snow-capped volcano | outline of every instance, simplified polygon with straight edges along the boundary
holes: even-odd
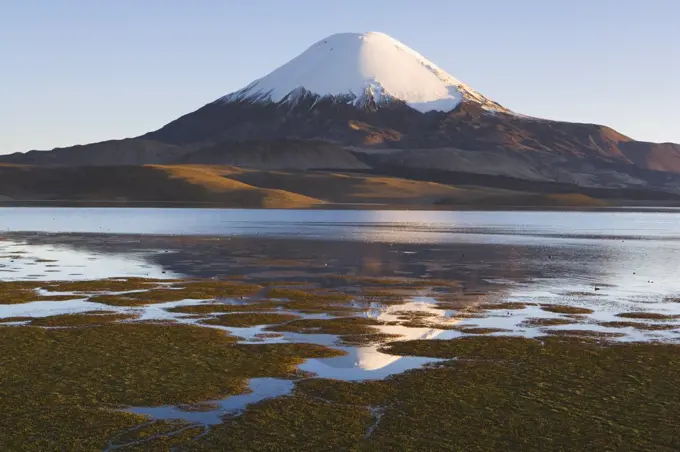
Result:
[[[434,182],[483,185],[487,179],[491,187],[532,192],[534,186],[542,194],[554,190],[579,193],[579,189],[565,188],[565,183],[599,188],[647,188],[655,192],[680,191],[680,145],[638,142],[607,127],[594,124],[539,120],[509,111],[459,81],[410,48],[382,33],[343,33],[323,39],[286,64],[240,90],[205,105],[139,137],[42,152],[15,153],[0,159],[4,163],[39,165],[78,165],[204,164],[287,170],[334,169],[360,170],[379,175]],[[326,200],[325,188],[319,186],[317,191],[302,194]],[[449,199],[436,200],[446,206]]]
[[[332,97],[341,102],[364,106],[373,104],[378,105],[393,101],[402,101],[418,111],[451,111],[464,100],[480,104],[485,109],[495,111],[509,111],[498,104],[488,99],[453,77],[412,49],[383,33],[371,32],[367,33],[343,33],[330,36],[318,42],[301,54],[264,77],[253,82],[244,88],[221,99],[226,102],[248,100],[258,102],[293,102],[305,93],[321,97]]]

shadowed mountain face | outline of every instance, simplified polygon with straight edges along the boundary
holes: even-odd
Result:
[[[450,112],[419,112],[400,102],[395,102],[376,108],[360,108],[308,93],[293,104],[252,103],[247,101],[215,102],[174,121],[157,131],[146,134],[141,138],[178,146],[200,143],[245,142],[256,140],[278,140],[287,139],[320,140],[367,149],[425,149],[448,148],[475,151],[512,151],[526,153],[539,153],[570,158],[636,165],[640,168],[674,172],[680,171],[680,145],[637,142],[607,127],[597,125],[541,120],[507,113],[487,111],[476,103],[464,102]]]
[[[629,138],[603,126],[540,120],[504,113],[486,111],[476,104],[463,102],[451,112],[434,111],[421,113],[397,101],[377,108],[359,108],[329,99],[322,99],[310,94],[298,100],[295,105],[240,102],[215,102],[170,123],[157,131],[146,134],[142,138],[174,145],[225,141],[274,140],[285,138],[319,139],[362,147],[411,149],[448,147],[469,150],[507,150],[532,151],[579,156],[588,156],[628,161],[618,148],[619,143],[632,142]]]
[[[0,158],[1,162],[37,165],[102,166],[154,164],[205,164],[232,165],[251,168],[304,170],[315,169],[375,170],[383,174],[409,178],[409,170],[425,169],[449,172],[511,177],[531,181],[566,183],[584,187],[652,189],[656,191],[680,192],[680,145],[637,142],[605,126],[541,120],[502,112],[489,112],[476,103],[463,102],[451,112],[420,112],[397,100],[386,104],[360,107],[340,102],[335,98],[304,93],[293,103],[252,102],[247,100],[219,101],[207,105],[139,138],[111,141],[44,152],[32,151],[25,154],[14,154]],[[435,181],[448,183],[441,175]]]

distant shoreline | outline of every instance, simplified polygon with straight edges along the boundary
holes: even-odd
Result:
[[[57,200],[22,200],[12,201],[2,200],[0,204],[0,208],[38,208],[43,207],[66,208],[155,208],[212,209],[237,210],[343,210],[352,211],[359,210],[424,211],[558,211],[604,211],[609,212],[616,211],[629,212],[633,211],[650,212],[680,212],[680,205],[656,205],[651,202],[644,204],[629,204],[623,203],[605,206],[581,206],[505,205],[403,205],[368,203],[330,203],[306,207],[272,208],[257,206],[232,206],[214,202],[156,201],[107,201],[103,200],[89,201]]]

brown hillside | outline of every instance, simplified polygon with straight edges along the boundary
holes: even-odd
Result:
[[[93,201],[135,201],[192,203],[199,202],[219,203],[229,207],[263,207],[274,208],[307,207],[322,203],[316,199],[284,191],[258,188],[224,177],[231,172],[229,168],[194,166],[148,166],[89,167],[56,167],[0,166],[0,196],[16,200]]]
[[[345,174],[337,172],[308,172],[256,171],[244,170],[236,174],[230,174],[230,178],[249,184],[264,188],[284,190],[301,194],[307,196],[315,196],[331,202],[342,203],[368,203],[421,204],[430,204],[441,198],[456,197],[470,197],[473,191],[432,182],[417,181],[399,178],[357,174]]]
[[[666,171],[680,173],[680,144],[666,143],[659,144],[642,142],[629,142],[623,144],[621,148],[624,155],[632,161],[636,165],[642,168],[659,171]]]

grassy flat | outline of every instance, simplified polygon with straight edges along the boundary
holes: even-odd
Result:
[[[651,343],[617,344],[607,341],[624,333],[548,328],[584,320],[588,310],[566,306],[540,306],[565,315],[553,319],[529,318],[522,326],[543,328],[544,336],[537,339],[488,335],[506,330],[470,325],[440,325],[470,335],[455,339],[399,341],[399,336],[382,333],[375,327],[387,324],[368,317],[304,319],[288,309],[352,315],[364,305],[342,289],[299,289],[269,286],[261,301],[262,286],[236,281],[172,281],[167,288],[138,280],[148,291],[106,296],[107,282],[63,283],[100,301],[129,306],[195,297],[208,300],[243,297],[239,304],[212,302],[168,309],[172,312],[196,316],[220,315],[202,321],[207,324],[240,327],[270,325],[256,340],[280,337],[282,332],[337,335],[342,345],[367,347],[368,355],[358,354],[359,363],[378,349],[397,367],[401,356],[441,358],[446,361],[377,381],[349,382],[319,379],[304,375],[291,395],[263,401],[209,429],[179,421],[155,421],[117,410],[129,406],[178,405],[189,411],[211,410],[209,401],[244,392],[251,377],[300,378],[303,374],[297,366],[306,359],[341,356],[339,351],[313,344],[237,343],[237,339],[218,329],[159,322],[124,322],[135,316],[108,310],[19,320],[32,322],[29,326],[2,326],[0,334],[0,450],[98,450],[142,440],[141,444],[120,450],[256,451],[301,450],[339,451],[540,450],[680,450],[680,431],[675,420],[680,404],[680,345]],[[438,317],[406,309],[393,313],[402,319],[388,324],[426,328],[438,327]],[[671,322],[636,322],[623,316],[622,321],[602,323],[608,327],[677,328]],[[0,289],[27,299],[36,295],[34,283],[0,283]],[[470,315],[488,315],[487,309],[523,309],[524,303],[504,303],[471,308]],[[460,297],[443,303],[469,305]],[[369,283],[390,294],[392,287]],[[652,316],[646,320],[669,320]]]
[[[369,318],[349,317],[344,318],[326,319],[303,319],[297,320],[281,325],[270,327],[267,330],[279,332],[291,332],[307,334],[323,334],[346,335],[371,334],[379,332],[372,327],[383,323]]]
[[[300,319],[300,316],[289,314],[265,313],[234,313],[232,314],[226,314],[213,318],[202,321],[201,323],[209,325],[218,325],[230,327],[248,327],[262,325],[275,325]]]
[[[202,425],[192,426],[185,422],[181,421],[160,421],[144,425],[138,428],[132,429],[117,436],[111,441],[111,446],[125,450],[166,451],[178,446],[184,442],[197,437],[206,431]],[[131,445],[137,442],[142,442],[136,446]]]
[[[306,291],[287,288],[271,288],[267,293],[268,298],[284,299],[293,302],[307,302],[330,303],[341,303],[351,301],[352,297],[349,295],[342,293],[335,293],[312,291]]]
[[[140,278],[113,278],[109,279],[82,281],[71,281],[52,283],[43,287],[47,290],[54,292],[120,292],[134,290],[145,290],[151,288],[167,281],[163,280]]]
[[[544,329],[543,332],[547,334],[558,336],[584,337],[587,338],[612,338],[623,337],[626,335],[624,333],[612,332],[601,331],[582,329]]]
[[[382,333],[371,333],[367,334],[347,334],[341,336],[341,344],[353,346],[367,346],[381,344],[399,339],[401,335]]]
[[[128,405],[155,405],[197,403],[243,392],[247,386],[247,379],[254,377],[286,377],[295,373],[297,364],[310,357],[336,356],[341,352],[311,344],[262,344],[241,346],[234,343],[235,339],[218,330],[198,327],[154,324],[121,324],[112,323],[96,328],[47,329],[34,327],[0,328],[0,354],[3,358],[0,370],[0,450],[103,450],[108,440],[127,429],[145,422],[142,417],[108,410]]]
[[[0,304],[20,304],[38,300],[41,296],[34,290],[40,287],[40,283],[22,281],[14,282],[0,281]]]
[[[336,312],[351,313],[364,310],[362,309],[346,305],[354,298],[347,294],[338,292],[316,291],[305,291],[296,289],[284,288],[272,288],[267,293],[267,297],[271,299],[286,300],[279,305],[288,310],[292,310],[307,314],[327,313],[331,311]]]
[[[511,330],[501,328],[485,327],[460,327],[455,329],[464,334],[471,334],[476,335],[497,333],[506,332],[510,332]]]
[[[564,314],[592,314],[594,311],[590,309],[581,307],[562,305],[544,305],[540,308],[547,312],[557,313]]]
[[[276,310],[278,305],[271,303],[258,303],[236,304],[210,303],[204,304],[180,306],[167,309],[170,312],[188,314],[210,314],[215,313],[238,312],[269,311]]]
[[[215,427],[199,444],[189,446],[188,450],[343,450],[362,451],[519,450],[534,451],[577,450],[674,450],[680,449],[680,437],[675,415],[680,409],[680,345],[634,344],[620,345],[600,344],[579,338],[548,337],[536,340],[522,338],[481,336],[447,340],[396,342],[384,348],[390,352],[458,359],[434,368],[409,372],[383,381],[348,382],[314,379],[298,382],[294,396],[262,402],[226,424]]]
[[[403,320],[424,319],[434,317],[438,317],[438,315],[434,313],[421,311],[395,311],[393,314],[398,316],[399,320]]]
[[[613,321],[609,322],[601,322],[598,324],[605,327],[616,328],[622,328],[631,327],[639,330],[658,331],[677,329],[679,329],[680,325],[667,323],[656,323],[658,324],[650,323],[639,322],[623,321]]]
[[[90,326],[101,325],[118,321],[136,319],[138,315],[128,314],[116,313],[114,314],[68,314],[51,316],[36,318],[31,321],[31,326],[54,327]]]
[[[572,324],[575,323],[575,319],[558,317],[556,318],[529,318],[522,322],[521,327],[533,327],[552,326]]]
[[[480,309],[489,310],[518,310],[525,309],[528,305],[524,303],[510,302],[503,302],[505,303],[483,304],[479,306]]]
[[[617,314],[617,317],[633,319],[658,320],[669,320],[676,319],[680,318],[680,316],[676,315],[658,313],[648,312],[627,312],[623,313]]]
[[[90,301],[115,306],[134,306],[190,299],[201,300],[209,300],[219,298],[229,298],[249,296],[256,294],[262,287],[257,285],[234,281],[197,281],[175,282],[171,285],[158,286],[169,281],[140,278],[127,278],[123,279],[106,279],[91,281],[70,281],[54,283],[20,282],[0,282],[0,304],[11,304],[28,303],[34,301],[61,301],[82,298],[78,293],[88,294]],[[39,286],[53,292],[74,292],[74,295],[39,295],[35,290]],[[110,294],[101,292],[125,292],[134,290],[138,292],[118,294]]]
[[[184,299],[207,300],[222,298],[230,298],[250,296],[254,295],[260,290],[262,286],[234,281],[192,281],[194,282],[179,283],[170,287],[150,289],[146,291],[115,295],[98,295],[90,297],[90,301],[115,306],[132,306],[186,300]]]

